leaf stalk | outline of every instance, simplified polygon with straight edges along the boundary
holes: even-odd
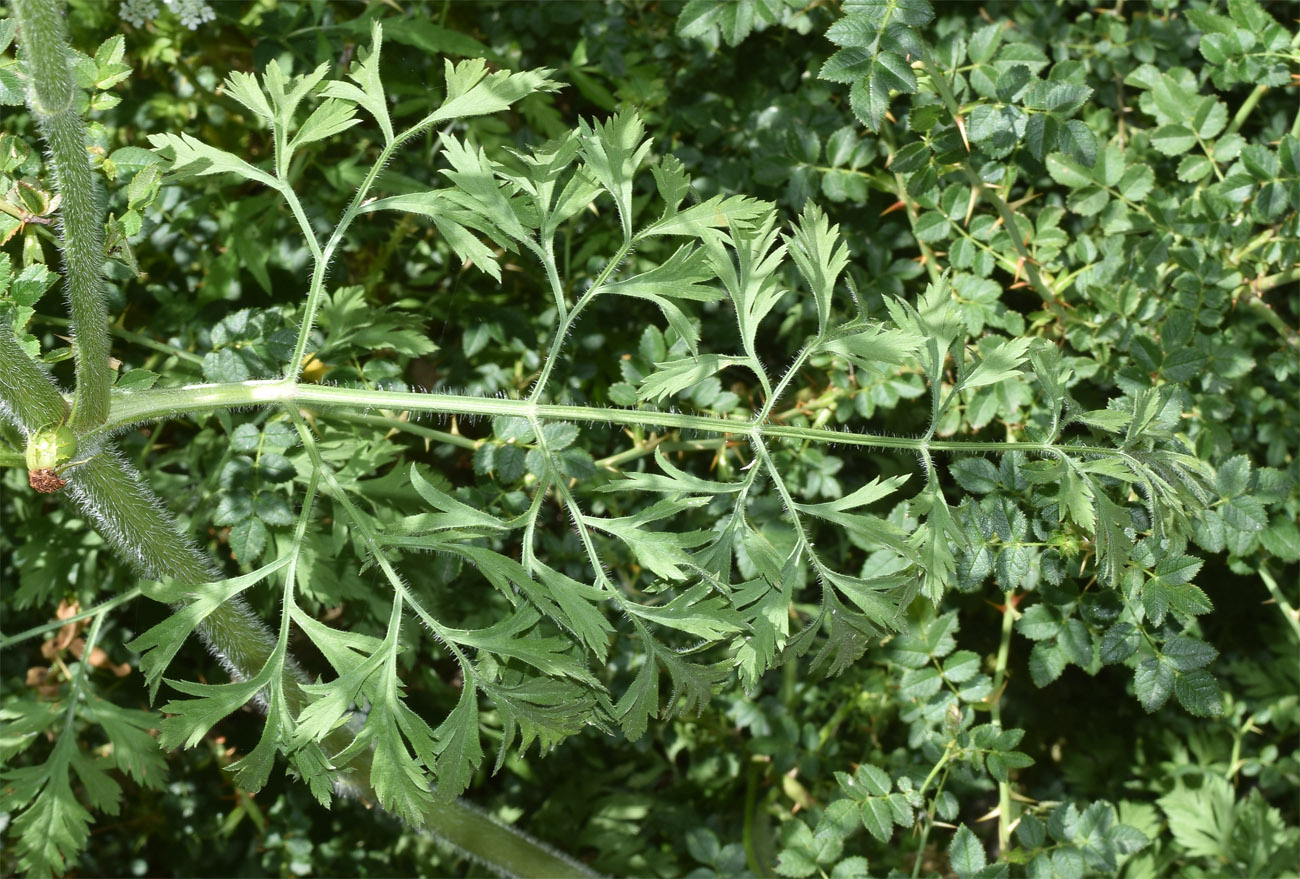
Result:
[[[98,433],[121,430],[130,425],[161,420],[186,414],[266,405],[291,404],[307,408],[368,410],[380,409],[462,416],[535,418],[547,421],[600,423],[657,428],[670,428],[741,437],[756,432],[765,437],[841,445],[964,453],[1020,451],[1032,454],[1070,453],[1124,458],[1123,450],[1102,446],[1023,442],[943,440],[846,432],[834,429],[773,424],[762,421],[649,410],[538,403],[526,400],[334,387],[277,380],[187,386],[116,394],[110,420]]]

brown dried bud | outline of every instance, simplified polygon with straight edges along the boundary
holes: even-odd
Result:
[[[29,484],[35,491],[43,493],[53,493],[58,491],[66,485],[66,481],[58,476],[54,469],[44,469],[29,470]]]

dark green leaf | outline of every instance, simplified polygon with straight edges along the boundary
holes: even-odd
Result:
[[[949,863],[959,879],[971,879],[983,870],[987,862],[987,855],[981,843],[971,830],[962,824],[955,833],[949,849]]]
[[[1215,717],[1223,714],[1222,695],[1214,677],[1203,669],[1197,669],[1177,675],[1174,687],[1179,703],[1191,714],[1203,717]]]

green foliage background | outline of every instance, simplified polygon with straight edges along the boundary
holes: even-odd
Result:
[[[632,107],[661,155],[679,159],[700,199],[741,194],[776,202],[789,222],[817,201],[847,244],[846,281],[861,312],[880,318],[898,297],[930,315],[943,304],[988,364],[1017,340],[1046,339],[1043,367],[1078,404],[1077,436],[1146,431],[1184,443],[1215,470],[1188,532],[1159,545],[1136,490],[1111,538],[1126,548],[1114,589],[1087,536],[1109,502],[1020,454],[946,459],[938,465],[954,522],[938,608],[922,596],[908,606],[908,632],[876,640],[832,677],[813,650],[772,670],[726,677],[700,709],[650,723],[635,742],[588,727],[541,756],[534,748],[475,771],[467,798],[493,815],[611,875],[1106,875],[1147,876],[1294,875],[1300,846],[1296,736],[1300,722],[1297,335],[1300,312],[1300,134],[1293,82],[1300,68],[1293,8],[1285,3],[796,3],[783,0],[595,3],[223,3],[194,31],[164,7],[143,27],[123,21],[115,3],[70,2],[72,44],[89,55],[91,137],[108,187],[111,312],[119,388],[271,377],[290,351],[311,258],[288,211],[265,189],[201,180],[162,186],[147,136],[183,132],[254,163],[270,158],[268,134],[220,84],[231,70],[343,73],[384,23],[383,75],[393,118],[419,118],[442,87],[443,60],[482,57],[504,70],[553,69],[564,90],[531,94],[506,113],[469,119],[453,130],[495,159]],[[68,792],[99,814],[75,875],[480,875],[485,869],[379,811],[345,799],[324,811],[308,788],[279,772],[253,797],[225,769],[258,745],[263,719],[246,706],[185,751],[160,752],[134,639],[169,616],[165,604],[135,600],[94,628],[107,659],[81,680],[98,718],[62,740],[29,732],[73,690],[74,647],[40,638],[4,649],[5,801],[58,746],[82,754]],[[504,247],[469,268],[433,224],[408,216],[353,225],[333,268],[310,380],[372,388],[522,395],[536,378],[555,318],[537,270]],[[285,421],[225,412],[125,433],[122,449],[229,577],[271,562],[290,542],[306,483],[297,436]],[[507,422],[397,423],[390,412],[329,417],[320,446],[350,492],[391,521],[427,508],[409,484],[412,469],[474,507],[527,510],[532,436]],[[851,356],[813,356],[779,411],[783,423],[894,435],[1017,441],[1056,430],[1052,392],[1026,378],[968,387],[935,425],[923,368]],[[18,432],[4,426],[3,634],[47,623],[61,599],[86,609],[135,587],[138,578],[67,505],[28,491]],[[0,308],[61,379],[72,374],[57,295],[50,181],[10,53],[0,58],[3,279]],[[607,296],[577,325],[553,380],[570,403],[636,406],[656,365],[689,354],[652,305]],[[382,637],[389,614],[383,582],[346,530],[325,522],[305,544],[297,600],[313,617]],[[654,443],[707,476],[741,479],[740,460],[690,434],[583,425],[580,434],[547,437],[575,479],[616,467],[649,473]],[[916,473],[914,454],[790,444],[775,453],[801,504],[828,503],[873,478]],[[370,123],[302,148],[290,168],[320,229],[344,209],[383,141]],[[439,616],[467,629],[491,626],[504,612],[451,554],[410,554],[402,559],[409,580],[474,584],[437,593]],[[461,683],[452,657],[414,634],[401,659],[408,700],[433,719],[455,708]],[[712,416],[757,408],[760,387],[733,371],[672,384],[651,402]],[[564,277],[590,284],[623,237],[607,201],[564,234]],[[757,339],[757,359],[780,370],[818,326],[813,302],[784,296]],[[868,575],[889,575],[883,544],[826,527],[817,550]],[[538,538],[550,566],[586,583],[584,551],[557,504]],[[393,189],[432,186],[433,130],[383,171]],[[780,496],[766,491],[746,511],[767,542],[784,551],[794,542]],[[220,665],[192,642],[168,667],[168,680],[224,682]],[[733,313],[710,302],[693,312],[705,341],[735,333]],[[876,510],[903,534],[918,531],[917,497]],[[6,805],[5,875],[18,872],[19,809]],[[632,654],[614,650],[602,675],[622,690],[637,672]],[[668,260],[676,246],[647,240],[632,263],[647,270]],[[635,582],[642,559],[628,551],[605,559],[612,577]],[[648,173],[634,191],[639,224],[659,215]],[[303,636],[292,647],[310,674],[329,674],[326,661]],[[996,817],[1011,790],[1019,823],[1001,846]],[[675,513],[706,530],[722,513],[708,506]],[[278,597],[250,591],[257,613],[274,620]],[[939,89],[916,63],[923,53],[949,77]],[[484,735],[501,737],[500,718],[483,711]],[[108,770],[120,794],[95,786]],[[799,600],[799,624],[819,612]]]

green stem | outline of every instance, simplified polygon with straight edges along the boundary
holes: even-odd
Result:
[[[315,265],[302,320],[293,355],[286,367],[285,378],[297,379],[301,373],[311,332],[324,290],[325,279],[334,253],[351,224],[361,212],[373,184],[394,153],[408,140],[446,118],[440,111],[436,111],[387,142],[348,205],[324,248],[320,248],[303,214],[300,218],[303,233],[315,256]],[[281,181],[278,189],[297,215],[301,215],[301,206],[288,181]]]
[[[67,404],[43,366],[31,358],[18,342],[10,322],[0,322],[0,413],[7,411],[26,435],[48,425],[61,423],[65,420],[68,410]]]
[[[1262,319],[1280,335],[1287,344],[1293,347],[1300,347],[1300,332],[1288,325],[1272,306],[1263,300],[1260,294],[1285,284],[1293,284],[1300,279],[1300,268],[1294,268],[1244,284],[1235,291],[1235,296],[1238,302],[1248,308]]]
[[[145,575],[155,578],[167,577],[182,583],[198,585],[220,579],[211,564],[176,530],[174,522],[161,510],[159,501],[148,489],[135,471],[112,450],[96,450],[93,445],[83,451],[90,453],[88,460],[67,469],[68,492],[77,505],[95,521],[100,531],[121,557],[128,559]]]
[[[966,228],[954,223],[955,231],[974,246],[990,254],[1004,271],[1014,274],[1017,269],[1016,262],[1007,254],[982,241],[977,240]]]
[[[912,879],[919,877],[921,867],[930,831],[934,824],[934,805],[932,804],[928,814],[929,820],[925,821],[917,848],[913,869],[911,875]],[[945,773],[946,782],[946,768],[954,753],[955,741],[949,741],[942,756],[929,773],[917,792],[922,795],[942,769]],[[939,788],[943,787],[942,781]]]
[[[1260,101],[1265,93],[1269,90],[1269,86],[1263,85],[1257,85],[1242,103],[1225,132],[1225,134],[1233,134],[1238,132]],[[1292,49],[1300,48],[1300,31],[1293,35],[1290,45]]]
[[[96,647],[106,614],[101,610],[91,625],[86,637],[76,675],[66,705],[65,725],[60,740],[60,745],[66,739],[74,742],[72,734],[77,712],[76,708],[82,694],[89,672],[91,655]]]
[[[785,390],[806,361],[812,352],[820,348],[824,341],[822,336],[819,336],[799,351],[794,361],[774,389],[768,387],[764,387],[767,397],[762,408],[754,420],[761,423],[769,421],[772,408],[784,394]],[[761,376],[764,371],[758,370]],[[763,382],[766,386],[766,377]]]
[[[103,220],[98,178],[92,168],[86,147],[85,123],[78,110],[78,96],[69,62],[69,48],[60,4],[55,0],[16,0],[15,7],[24,58],[29,76],[26,99],[46,143],[57,189],[62,200],[60,210],[65,282],[73,331],[76,383],[70,425],[77,433],[100,424],[108,417],[112,377],[107,310],[102,291],[102,269],[104,261]]]
[[[396,593],[429,627],[434,634],[455,656],[460,663],[468,683],[473,670],[456,645],[456,641],[446,629],[434,618],[426,613],[411,595],[390,561],[383,551],[376,532],[367,519],[362,515],[338,481],[332,469],[325,462],[310,430],[296,408],[286,407],[286,413],[294,425],[315,468],[314,472],[322,476],[331,496],[342,507],[358,534],[367,551],[372,554]]]
[[[68,472],[68,492],[120,554],[154,577],[166,577],[188,584],[200,585],[218,579],[208,563],[178,531],[140,479],[114,452],[103,451]],[[454,802],[432,805],[426,814],[428,829],[459,850],[508,875],[593,875],[586,867],[495,821],[464,803]],[[200,632],[232,674],[241,679],[252,679],[277,656],[277,640],[241,601],[230,601],[217,608],[203,623]],[[310,701],[301,687],[300,673],[291,659],[285,660],[278,684],[288,709],[295,715]],[[364,751],[350,764],[341,780],[347,788],[369,791],[370,754]],[[345,726],[325,741],[330,751],[339,752],[351,742],[351,734]],[[107,611],[137,596],[137,589],[93,609],[101,621]],[[4,640],[5,647],[40,633],[34,630]]]
[[[1297,641],[1300,642],[1300,614],[1283,594],[1277,582],[1267,567],[1260,565],[1259,574],[1270,594],[1273,598],[1287,621]]]
[[[489,867],[497,874],[512,877],[593,877],[601,875],[582,863],[573,859],[512,827],[499,823],[487,813],[462,800],[446,803],[434,803],[424,812],[425,828],[458,851]]]
[[[929,244],[916,235],[916,226],[919,216],[919,208],[915,201],[908,195],[906,183],[901,173],[892,173],[894,184],[893,192],[903,205],[913,237],[922,255],[927,274],[932,284],[936,284],[940,281],[941,271],[938,260]],[[893,155],[891,151],[890,160],[892,164]]]
[[[159,500],[146,486],[136,472],[113,451],[90,448],[91,458],[67,470],[67,492],[79,508],[92,520],[118,556],[129,561],[145,575],[157,579],[167,578],[188,585],[200,586],[221,579],[212,565],[176,527]],[[276,638],[240,599],[223,603],[204,620],[199,629],[200,636],[231,674],[239,680],[251,680],[276,656]],[[301,685],[306,679],[291,660],[286,663],[281,685],[289,708],[296,713],[310,702]],[[344,783],[357,783],[356,775],[367,777],[367,766],[353,767],[355,775],[344,775]],[[337,731],[335,737],[344,737],[346,731]]]
[[[120,557],[132,561],[147,577],[171,579],[184,584],[198,586],[221,579],[213,567],[178,530],[157,499],[138,476],[115,452],[104,450],[68,471],[68,491],[75,503],[96,523],[98,529]],[[204,641],[232,675],[241,680],[253,679],[276,654],[276,638],[241,600],[233,600],[221,605],[204,620],[199,630]],[[282,685],[286,699],[294,713],[310,702],[300,684],[306,680],[292,662],[288,662]]]
[[[1260,318],[1278,333],[1286,344],[1292,347],[1300,347],[1300,333],[1286,324],[1286,323],[1269,304],[1257,298],[1252,297],[1245,302],[1246,307]]]
[[[80,613],[26,630],[16,635],[0,638],[0,651],[30,639],[60,629],[65,626],[110,610],[134,600],[142,595],[142,588],[138,586],[130,590]]]
[[[559,276],[554,254],[553,235],[544,237],[539,253],[557,309],[558,320],[563,321],[567,314],[567,306],[563,284]]]
[[[723,438],[705,440],[665,441],[665,436],[659,436],[608,457],[597,460],[595,464],[597,470],[615,470],[625,463],[653,453],[657,448],[665,452],[719,450],[726,446],[727,440]]]
[[[949,741],[943,754],[930,771],[917,792],[923,795],[928,788],[930,784],[938,774],[948,763],[952,758],[955,748],[955,740]]]
[[[371,167],[323,249],[319,245],[302,211],[300,203],[288,182],[284,181],[277,187],[297,216],[305,239],[312,250],[315,264],[302,320],[293,354],[284,372],[287,378],[296,379],[301,373],[311,332],[324,290],[329,265],[335,250],[358,213],[381,169],[386,166],[396,148],[417,131],[411,129],[385,145],[378,158]]]
[[[203,357],[193,352],[177,348],[171,345],[156,340],[149,336],[114,325],[110,327],[110,333],[114,336],[152,350],[165,355],[175,357],[193,364],[202,365]],[[49,315],[37,314],[32,317],[34,321],[55,326],[69,326],[70,320]]]
[[[1005,225],[1013,245],[1022,260],[1028,280],[1045,304],[1054,305],[1058,303],[1058,297],[1042,275],[1032,255],[1021,238],[1021,231],[1013,211],[1004,199],[991,187],[986,184],[968,160],[963,160],[959,168],[975,190],[995,208]],[[942,72],[926,52],[922,63],[946,107],[955,120],[961,116],[961,109]]]
[[[1058,303],[1058,298],[1041,273],[1034,258],[1022,238],[1022,233],[1013,211],[1004,199],[997,193],[996,189],[986,184],[969,161],[962,161],[961,170],[976,191],[994,206],[1002,220],[1013,246],[1023,262],[1023,266],[1030,284],[1045,304],[1050,306]]]
[[[357,424],[404,432],[443,444],[455,446],[469,450],[475,450],[482,444],[482,440],[477,440],[461,435],[429,428],[398,418],[372,415],[332,412],[329,416],[331,420],[337,420]]]
[[[992,686],[991,719],[994,725],[1002,728],[1001,697],[1006,675],[1011,640],[1016,614],[1014,603],[1014,591],[1006,591],[1003,595],[1004,601],[1000,640]],[[1004,853],[1010,849],[1011,799],[1009,781],[1000,781],[998,785],[999,803],[998,834],[998,853]]]
[[[601,292],[611,276],[624,261],[631,249],[633,243],[627,240],[606,264],[592,285],[583,295],[571,310],[565,313],[562,290],[556,289],[560,310],[557,319],[557,328],[551,343],[549,352],[541,372],[535,382],[528,399],[533,402],[539,399],[545,388],[555,364],[558,360],[560,351],[572,328],[583,309]]]
[[[187,386],[116,394],[110,420],[100,433],[189,413],[291,403],[303,407],[382,409],[469,416],[502,416],[551,421],[590,422],[699,431],[705,433],[908,450],[970,453],[1020,451],[1032,454],[1067,454],[1124,457],[1125,452],[1109,447],[1028,442],[940,440],[854,433],[824,428],[781,425],[715,416],[690,415],[649,410],[535,403],[527,400],[332,387],[275,380]]]
[[[1252,714],[1232,730],[1233,744],[1228,765],[1227,778],[1230,784],[1235,786],[1237,782],[1237,777],[1244,763],[1241,759],[1241,751],[1243,740],[1248,733],[1256,730],[1254,724],[1256,715]]]
[[[751,760],[746,770],[746,785],[742,831],[742,843],[745,851],[747,868],[755,875],[764,875],[763,866],[757,856],[754,846],[754,836],[752,826],[756,810],[758,764]]]
[[[456,114],[444,105],[393,138],[387,116],[379,120],[388,139],[330,236],[324,248],[320,248],[288,180],[280,179],[276,186],[297,216],[305,238],[312,249],[315,265],[302,320],[293,355],[285,370],[285,378],[296,379],[301,373],[311,332],[324,290],[325,279],[334,252],[352,223],[362,210],[372,186],[393,155],[405,142],[441,122],[455,118]]]

